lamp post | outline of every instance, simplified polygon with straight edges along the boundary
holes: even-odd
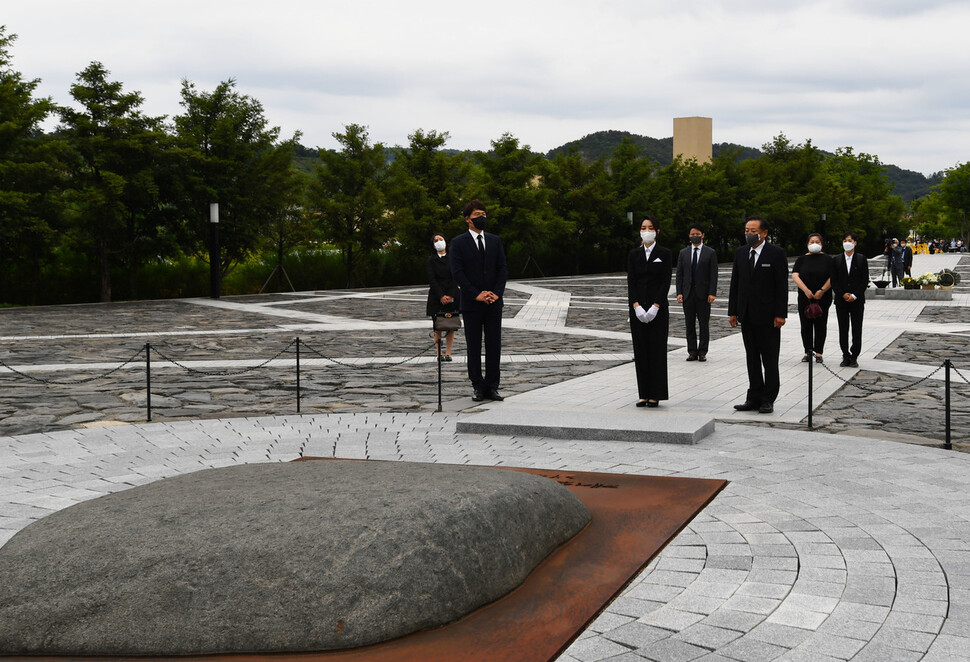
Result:
[[[210,203],[209,207],[210,223],[210,236],[209,249],[210,271],[210,297],[214,299],[220,298],[221,290],[219,231],[219,216],[218,203]]]

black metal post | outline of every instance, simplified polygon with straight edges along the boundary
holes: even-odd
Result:
[[[945,440],[944,449],[948,450],[952,450],[951,437],[951,412],[950,389],[950,373],[951,363],[949,359],[944,359],[945,373]]]
[[[300,360],[300,338],[296,337],[296,377],[297,389],[297,413],[301,413],[301,383]]]
[[[438,398],[438,403],[437,412],[442,412],[442,362],[441,345],[443,333],[439,332],[438,338],[436,340],[437,358],[437,376]]]
[[[151,422],[152,418],[151,407],[151,391],[150,358],[151,352],[150,343],[146,342],[145,346],[146,360],[146,395],[147,421]]]
[[[219,239],[218,203],[210,203],[210,238],[209,249],[210,271],[210,297],[214,299],[220,298],[221,294],[221,278],[220,267],[221,263]]]
[[[813,430],[813,366],[815,355],[814,357],[814,352],[809,355],[808,368],[808,429]]]

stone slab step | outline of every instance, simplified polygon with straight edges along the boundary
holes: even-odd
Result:
[[[870,292],[876,297],[880,297],[889,300],[919,300],[948,301],[952,301],[952,290],[947,289],[925,290],[920,289],[908,290],[900,288],[890,289],[878,288]]]
[[[516,409],[508,406],[497,405],[483,412],[461,416],[455,428],[460,433],[542,437],[573,440],[627,441],[684,444],[696,444],[715,430],[714,418],[701,415],[669,414],[655,409],[641,409],[631,412],[599,410],[571,410]]]

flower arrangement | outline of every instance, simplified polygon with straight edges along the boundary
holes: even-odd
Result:
[[[917,278],[917,282],[922,286],[933,285],[937,285],[939,281],[939,275],[935,273],[929,272],[922,274]]]
[[[909,289],[915,289],[919,287],[919,283],[917,279],[909,276],[905,276],[900,281],[904,288]]]

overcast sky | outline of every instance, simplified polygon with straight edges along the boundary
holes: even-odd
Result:
[[[332,134],[351,122],[367,125],[373,141],[402,146],[415,129],[449,131],[451,149],[484,149],[505,131],[540,152],[596,131],[616,129],[659,138],[671,136],[674,116],[712,116],[715,141],[759,147],[781,132],[798,144],[808,139],[825,151],[846,145],[901,167],[929,174],[970,160],[970,50],[965,46],[970,10],[968,0],[844,0],[789,2],[774,0],[587,0],[462,2],[431,0],[280,0],[272,1],[10,0],[0,12],[0,23],[19,38],[12,47],[13,67],[28,79],[41,78],[39,93],[66,104],[75,75],[94,60],[102,62],[116,80],[144,95],[147,114],[178,115],[180,82],[185,77],[205,91],[232,77],[241,92],[260,100],[270,123],[281,127],[284,137],[301,130],[305,146],[335,147]]]

